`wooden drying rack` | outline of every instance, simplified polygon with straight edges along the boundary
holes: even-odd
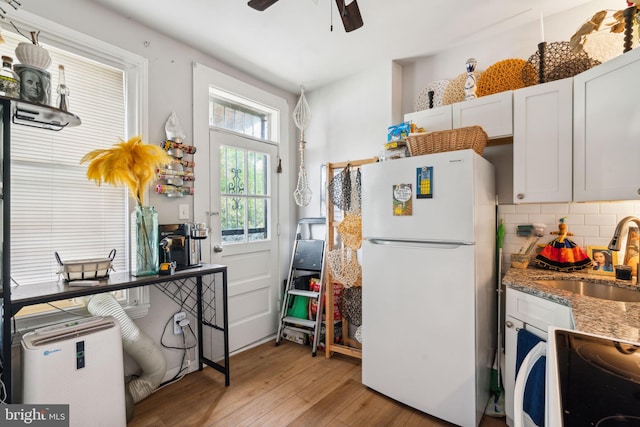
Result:
[[[325,300],[326,318],[325,347],[326,357],[330,358],[334,352],[362,359],[362,351],[361,344],[355,340],[349,339],[349,325],[346,319],[342,317],[342,338],[343,344],[338,344],[334,343],[334,288],[333,286],[334,280],[328,267],[325,272]],[[326,180],[325,188],[327,211],[326,215],[327,225],[327,249],[326,253],[334,249],[336,233],[336,229],[339,224],[335,217],[334,205],[330,199],[330,195],[328,187],[337,170],[341,170],[349,166],[350,168],[359,169],[362,165],[377,162],[378,157],[353,161],[330,163],[326,164]],[[362,286],[362,283],[357,283],[356,286]]]

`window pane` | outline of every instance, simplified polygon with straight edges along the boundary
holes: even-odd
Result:
[[[244,172],[245,164],[245,158],[244,160],[245,150],[223,146],[221,149],[221,166],[220,164],[221,177],[220,182],[222,194],[244,194],[245,192]]]
[[[278,115],[276,110],[250,102],[245,103],[228,94],[223,95],[221,91],[210,88],[210,94],[216,94],[210,97],[210,108],[209,121],[210,125],[239,133],[244,135],[266,140],[274,140],[274,136],[271,133],[271,122],[277,120]]]
[[[246,241],[244,224],[245,216],[245,198],[237,197],[229,197],[223,196],[221,199],[221,214],[222,236],[222,241],[225,243],[242,242]]]
[[[269,158],[267,154],[255,152],[248,152],[248,195],[267,195],[268,170]]]
[[[268,238],[267,219],[267,208],[268,200],[263,198],[254,198],[248,200],[248,218],[249,240],[252,241],[265,240]]]

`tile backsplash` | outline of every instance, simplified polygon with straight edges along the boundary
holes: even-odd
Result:
[[[557,230],[560,218],[567,217],[568,231],[575,234],[569,238],[586,250],[586,246],[607,246],[613,235],[616,225],[622,218],[631,215],[640,217],[640,202],[635,201],[620,202],[578,203],[500,205],[498,211],[499,219],[503,220],[505,233],[503,244],[503,273],[508,269],[511,263],[511,253],[518,253],[528,238],[516,235],[517,226],[537,223],[546,224],[544,235],[537,243],[547,243],[558,236],[549,233]]]

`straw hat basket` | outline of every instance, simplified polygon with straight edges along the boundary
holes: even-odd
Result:
[[[487,133],[478,125],[450,130],[424,133],[410,135],[407,140],[407,144],[411,156],[415,156],[442,152],[468,149],[472,149],[481,156],[487,142]]]

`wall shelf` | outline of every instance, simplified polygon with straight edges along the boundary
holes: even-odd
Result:
[[[56,131],[59,131],[67,127],[72,127],[79,126],[81,122],[80,118],[76,115],[56,108],[45,105],[37,104],[25,101],[20,101],[12,100],[12,123],[17,124]]]
[[[196,151],[196,147],[184,144],[180,141],[165,140],[160,146],[174,159],[173,162],[157,170],[156,178],[161,181],[165,180],[165,184],[159,183],[155,189],[157,194],[162,194],[169,198],[181,198],[186,195],[194,195],[194,187],[185,185],[188,181],[192,183],[195,179],[193,169],[195,165],[193,159],[190,161],[183,158],[185,154],[193,156]]]

